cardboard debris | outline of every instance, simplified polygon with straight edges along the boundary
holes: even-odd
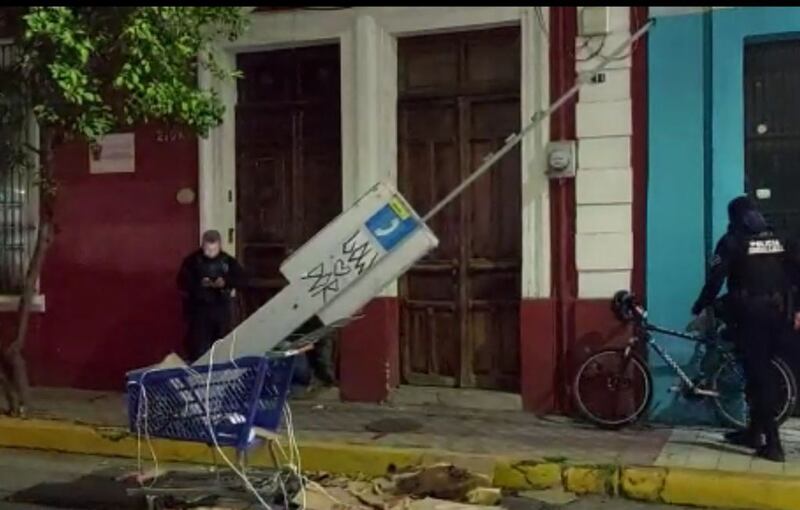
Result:
[[[467,493],[466,502],[475,505],[493,506],[498,504],[502,498],[502,494],[500,488],[486,487],[479,487]]]
[[[155,479],[165,475],[169,472],[168,471],[160,470],[154,468],[144,471],[137,471],[124,473],[116,478],[116,482],[127,482],[131,481],[141,485],[150,482]]]
[[[547,504],[560,506],[569,504],[577,500],[578,498],[575,494],[565,491],[563,488],[559,487],[550,489],[538,491],[527,491],[519,493],[521,497],[538,501]]]
[[[323,488],[316,484],[310,484],[306,486],[305,495],[305,506],[306,510],[364,510],[370,508],[361,503],[358,498],[353,495],[346,489],[335,487],[327,487]],[[292,502],[302,508],[304,501],[304,496],[303,492],[299,492],[295,497]]]
[[[328,473],[309,473],[305,491],[299,491],[299,486],[286,487],[287,492],[292,504],[305,510],[506,510],[497,505],[502,496],[500,489],[491,487],[491,481],[487,476],[476,474],[449,464],[438,464],[432,466],[411,468],[402,473],[376,479],[364,475],[347,477],[332,475]],[[233,501],[218,499],[207,509],[212,510],[240,510],[239,496],[233,496]],[[154,478],[157,473],[150,471],[143,473],[128,473],[119,480],[145,482]],[[262,491],[272,488],[257,484]],[[258,475],[253,473],[254,481],[259,480]],[[166,473],[158,473],[161,477]]]
[[[499,506],[488,506],[474,505],[433,498],[426,498],[419,500],[413,501],[409,506],[407,510],[504,510]]]
[[[156,364],[129,371],[128,374],[136,374],[148,371],[153,371],[162,369],[185,368],[189,366],[180,356],[173,352],[169,354],[160,362]]]
[[[179,356],[175,353],[170,353],[159,363],[155,367],[162,369],[180,368],[184,368],[188,366],[186,362]]]
[[[395,482],[387,478],[380,478],[372,481],[374,490],[380,493],[393,492],[396,490],[396,486]]]
[[[491,487],[491,481],[487,476],[476,474],[449,464],[438,464],[426,467],[419,467],[400,474],[371,480],[336,477],[323,473],[312,476],[315,482],[307,487],[306,506],[308,510],[498,510],[502,507],[495,506],[502,497],[500,489]],[[299,494],[293,501],[299,505],[301,502]]]
[[[393,503],[391,495],[376,489],[372,483],[355,481],[347,487],[348,492],[359,500],[363,504],[371,508],[378,510],[384,510]]]
[[[192,507],[196,510],[246,510],[253,507],[249,502],[244,502],[224,501],[226,502],[221,502],[213,506],[206,506]],[[186,507],[175,507],[175,510],[181,509]]]
[[[315,483],[320,484],[322,487],[327,488],[332,487],[345,488],[355,480],[353,479],[341,476],[334,476],[325,472],[306,476],[307,478]]]
[[[476,474],[449,464],[440,464],[431,466],[410,474],[398,475],[395,479],[397,492],[419,498],[430,497],[454,501],[465,501],[468,493],[479,487],[491,487],[491,480],[484,475]]]

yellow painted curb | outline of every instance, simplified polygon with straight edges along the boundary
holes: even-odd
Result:
[[[155,451],[159,459],[170,462],[187,462],[210,463],[214,461],[209,449],[203,444],[153,439],[148,443],[143,437],[140,443],[136,437],[122,429],[107,427],[95,427],[67,422],[31,419],[14,419],[2,418],[0,422],[0,446],[6,447],[45,450],[81,454],[120,457],[137,457],[139,450],[144,458],[151,457],[150,446]],[[232,451],[226,449],[226,454],[233,455]]]
[[[712,506],[724,508],[733,508],[775,510],[800,510],[800,478],[777,475],[742,474],[682,469],[668,469],[661,497],[662,502],[673,504],[687,504],[697,506]]]
[[[628,498],[644,501],[707,507],[776,510],[800,510],[800,478],[777,475],[765,475],[750,473],[738,473],[680,468],[654,467],[634,467],[622,469],[620,489],[622,495]]]
[[[150,460],[154,453],[160,462],[178,462],[210,464],[216,462],[212,448],[204,444],[172,440],[139,438],[120,428],[91,426],[69,422],[33,419],[0,418],[0,447],[19,448],[91,455],[135,458],[140,455],[146,460]],[[385,475],[390,468],[400,469],[412,466],[445,462],[480,473],[492,475],[496,461],[496,456],[450,452],[442,450],[415,448],[401,448],[333,442],[300,441],[298,445],[303,469],[348,474]],[[267,448],[260,447],[248,452],[248,463],[254,467],[268,467],[272,464]],[[235,459],[235,452],[227,447],[223,452],[231,459]]]
[[[470,454],[431,449],[378,446],[337,442],[301,441],[299,445],[303,469],[343,474],[383,475],[391,468],[402,468],[441,462],[446,462],[491,476],[496,487],[515,490],[536,490],[562,486],[567,490],[580,494],[621,495],[635,500],[710,507],[775,510],[800,510],[800,478],[658,467],[570,466],[555,462],[541,462],[490,455]],[[124,429],[94,426],[51,420],[0,418],[0,447],[46,450],[68,453],[135,458],[140,453],[145,460],[151,457],[150,446],[162,462],[214,463],[215,459],[211,449],[204,444],[157,439],[140,441]],[[271,462],[265,447],[252,450],[248,460],[252,466],[269,466]],[[234,452],[226,449],[226,454],[233,460]]]
[[[666,477],[668,473],[666,468],[657,468],[624,468],[621,473],[620,488],[621,494],[631,499],[652,502],[659,502],[661,499]]]
[[[564,488],[569,491],[580,495],[587,494],[597,494],[616,495],[618,491],[619,469],[615,466],[592,466],[586,467],[577,466],[564,468],[563,479]]]
[[[514,462],[501,460],[495,464],[493,476],[493,484],[499,488],[522,490],[541,490],[562,486],[562,465],[555,463]]]

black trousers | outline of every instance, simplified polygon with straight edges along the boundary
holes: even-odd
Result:
[[[194,305],[187,311],[188,331],[186,348],[192,363],[208,351],[215,341],[225,336],[230,332],[232,325],[232,311],[230,302]]]
[[[771,360],[777,353],[785,331],[785,318],[780,308],[763,301],[743,302],[738,317],[738,324],[736,329],[737,343],[742,355],[746,381],[746,391],[750,407],[751,426],[755,432],[765,434],[768,442],[779,441],[778,426],[775,419],[777,403],[776,395],[780,389],[776,386],[778,382],[774,376],[771,367]]]
[[[313,349],[307,353],[307,359],[315,377],[320,381],[326,384],[333,384],[335,381],[335,372],[333,360],[333,350],[332,339],[328,337],[324,337],[317,341]]]

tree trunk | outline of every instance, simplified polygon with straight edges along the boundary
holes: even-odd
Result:
[[[8,412],[10,413],[14,413],[15,394],[11,385],[10,376],[11,372],[4,359],[0,356],[0,385],[3,389],[4,394],[7,403],[9,407]]]
[[[17,314],[17,324],[13,340],[3,352],[3,364],[7,375],[5,384],[12,414],[23,415],[29,400],[29,384],[23,352],[27,335],[31,310],[46,253],[52,239],[53,224],[56,190],[53,174],[54,135],[53,128],[43,128],[41,140],[41,150],[39,172],[40,197],[39,202],[39,221],[33,254],[27,268]]]

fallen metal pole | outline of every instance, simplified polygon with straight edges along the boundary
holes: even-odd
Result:
[[[625,50],[646,34],[656,21],[650,18],[647,23],[607,56],[601,56],[602,62],[594,68],[578,75],[575,85],[549,106],[548,110],[536,112],[529,123],[518,133],[510,135],[506,140],[505,145],[497,151],[486,156],[483,163],[458,186],[439,202],[422,218],[422,222],[427,222],[443,209],[520,142],[525,135],[569,101],[579,91],[581,86],[589,82]]]

